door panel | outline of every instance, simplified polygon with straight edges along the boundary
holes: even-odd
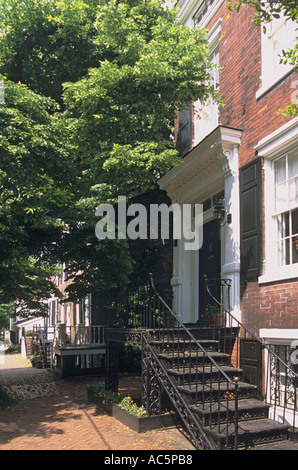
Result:
[[[240,339],[240,368],[243,369],[244,381],[252,384],[257,386],[260,394],[261,394],[262,376],[262,348],[260,343],[256,340]]]
[[[215,220],[204,225],[203,230],[203,244],[199,254],[199,318],[202,318],[206,311],[206,306],[215,302],[208,295],[205,290],[205,282],[204,278],[205,274],[209,279],[220,279],[221,267],[221,253],[220,230],[220,225],[218,220]],[[220,301],[220,287],[218,283],[214,283],[211,287],[212,294]]]

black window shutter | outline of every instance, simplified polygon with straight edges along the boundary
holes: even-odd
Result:
[[[185,110],[179,110],[179,125],[178,144],[178,148],[180,157],[184,157],[191,149],[192,137],[192,107],[191,105]]]
[[[250,280],[256,279],[261,273],[262,251],[262,188],[262,168],[261,159],[259,158],[244,167],[240,169],[240,213],[241,235],[241,275],[243,279]]]

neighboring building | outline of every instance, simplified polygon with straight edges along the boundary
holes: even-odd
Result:
[[[97,306],[93,304],[94,295],[90,294],[79,302],[73,302],[67,301],[67,294],[66,289],[72,281],[66,280],[65,272],[61,270],[61,274],[52,280],[63,295],[62,301],[57,298],[52,298],[48,300],[49,311],[48,316],[45,320],[45,337],[52,342],[52,365],[61,370],[62,376],[89,373],[100,373],[104,370],[105,352],[105,337],[104,332],[107,325],[107,320],[104,314],[99,315]],[[66,266],[61,266],[63,270]]]

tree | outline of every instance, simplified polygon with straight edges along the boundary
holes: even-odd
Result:
[[[0,332],[2,332],[9,329],[10,318],[13,312],[13,306],[12,304],[8,304],[6,305],[0,305]]]
[[[89,66],[97,64],[97,49],[94,40],[94,23],[96,16],[97,0],[30,0],[26,1],[10,0],[0,0],[0,73],[4,74],[9,80],[27,85],[31,90],[39,94],[51,97],[61,104],[62,85],[64,81],[74,81],[85,75]]]
[[[213,92],[208,84],[210,70],[206,37],[206,31],[185,27],[176,23],[176,11],[163,8],[159,0],[143,1],[129,0],[125,2],[102,0],[96,23],[96,45],[102,53],[99,67],[89,69],[88,75],[74,83],[67,83],[64,90],[65,108],[65,119],[69,121],[73,143],[82,173],[83,187],[88,190],[77,203],[90,222],[96,206],[102,203],[116,203],[118,195],[130,197],[155,188],[159,177],[179,161],[172,138],[174,122],[177,110],[198,99],[203,101]],[[94,236],[94,224],[87,224],[75,232],[86,230],[86,225],[91,227],[93,238],[89,236],[89,253],[95,253],[98,242]],[[119,241],[108,240],[109,251],[119,248]],[[85,280],[92,275],[92,269],[84,270]],[[70,252],[74,249],[73,238],[69,237]],[[65,246],[64,253],[69,253]]]
[[[80,1],[28,0],[24,2],[0,0],[0,70],[5,77],[6,104],[0,109],[0,151],[1,165],[0,182],[2,190],[0,205],[1,240],[0,261],[9,270],[14,265],[16,274],[24,272],[23,281],[28,288],[20,292],[19,299],[26,292],[40,292],[31,288],[32,269],[42,274],[42,270],[60,262],[67,262],[70,276],[75,274],[70,290],[73,297],[82,297],[88,292],[127,282],[133,267],[127,240],[98,240],[95,235],[96,216],[95,209],[100,203],[115,203],[119,194],[129,197],[156,188],[159,177],[179,161],[172,137],[176,111],[199,99],[204,102],[213,92],[208,83],[210,70],[206,32],[198,29],[190,29],[177,23],[175,9],[163,8],[161,0],[92,0]],[[1,288],[5,293],[5,279],[1,278]],[[43,285],[43,294],[48,289]]]
[[[0,304],[12,302],[18,298],[22,299],[24,312],[28,312],[31,306],[36,310],[37,304],[41,305],[39,314],[45,311],[44,302],[53,293],[57,293],[54,286],[48,279],[57,272],[46,259],[46,254],[61,232],[68,227],[64,217],[72,201],[71,193],[72,165],[66,144],[62,145],[60,120],[55,114],[56,105],[51,100],[31,92],[26,86],[8,81],[3,78],[5,90],[5,105],[0,107],[0,230]]]
[[[283,16],[288,20],[298,23],[298,15],[297,0],[277,0],[279,1],[271,0],[267,1],[251,0],[229,0],[227,7],[230,12],[239,12],[242,5],[249,5],[255,9],[255,16],[253,21],[256,26],[263,28],[263,32],[266,32],[266,23],[270,22],[275,18],[279,18]],[[297,41],[294,47],[283,50],[280,59],[280,63],[289,63],[298,68],[298,35],[296,38]],[[285,117],[298,115],[298,103],[290,103],[285,109],[280,111]]]

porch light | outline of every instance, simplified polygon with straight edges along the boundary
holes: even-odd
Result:
[[[227,214],[227,216],[226,217],[226,212],[224,208],[224,204],[221,202],[220,202],[216,204],[213,213],[213,218],[222,222],[224,222],[220,225],[224,226],[226,224],[230,224],[232,219],[231,214]]]

